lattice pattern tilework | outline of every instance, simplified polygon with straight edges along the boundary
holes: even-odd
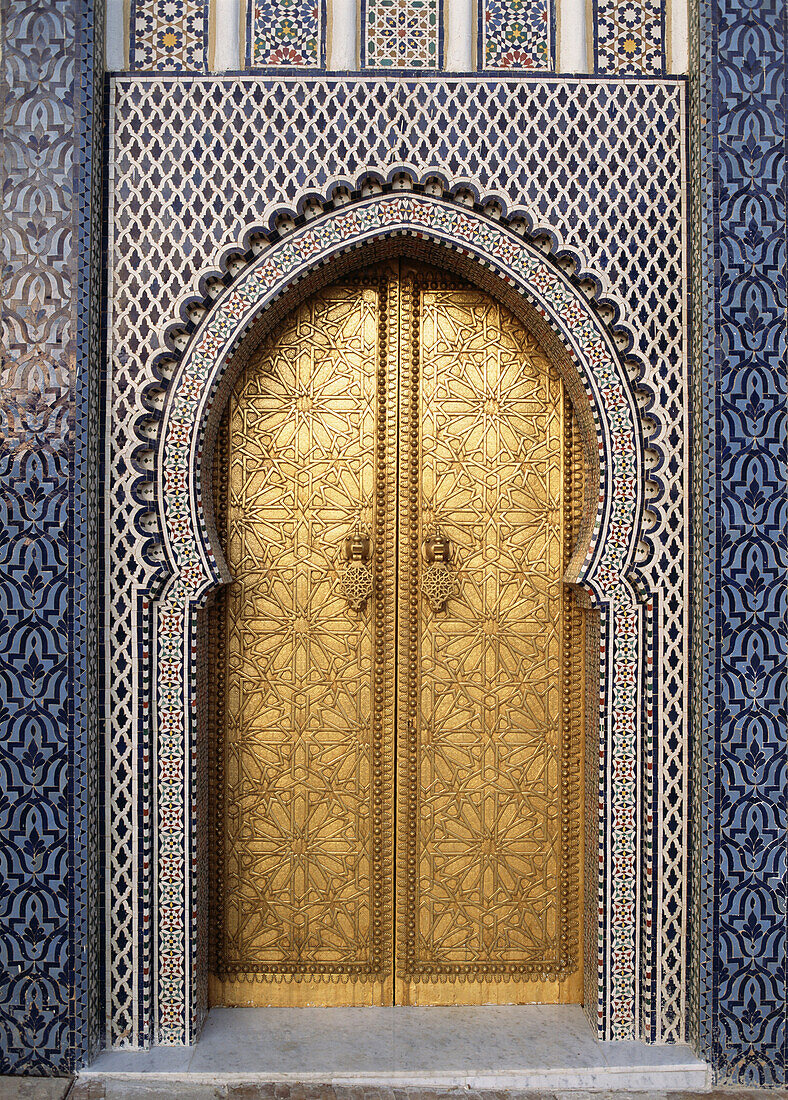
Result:
[[[207,67],[209,0],[132,0],[129,69],[141,71],[183,71],[204,72]]]
[[[700,75],[697,91],[700,250],[697,278],[700,413],[698,455],[701,464],[696,538],[700,539],[696,599],[704,646],[695,672],[701,679],[696,717],[699,752],[696,827],[699,835],[698,1030],[702,1052],[713,1060],[720,1083],[784,1086],[786,1079],[786,787],[788,783],[785,700],[786,650],[785,534],[788,524],[785,455],[786,416],[785,151],[785,11],[783,5],[701,0],[692,15]]]
[[[325,64],[326,0],[249,0],[247,11],[247,64],[253,66],[278,67],[319,68]]]
[[[480,0],[478,7],[478,66],[484,70],[512,70],[549,71],[555,68],[555,0]]]
[[[441,0],[361,0],[361,68],[436,70],[442,65],[443,37],[443,8]]]
[[[521,206],[536,229],[547,229],[585,258],[642,339],[636,351],[649,366],[647,379],[655,388],[653,420],[668,462],[654,473],[650,539],[677,568],[663,576],[657,555],[651,570],[662,590],[661,608],[673,608],[671,630],[656,626],[666,708],[662,736],[675,745],[680,769],[686,767],[683,559],[686,533],[675,518],[685,492],[684,473],[682,113],[683,85],[675,81],[631,82],[479,79],[387,82],[383,80],[243,80],[226,83],[233,95],[218,95],[216,81],[120,77],[114,84],[114,201],[123,211],[112,243],[111,408],[114,444],[109,474],[112,502],[110,685],[115,737],[110,750],[113,831],[109,849],[113,933],[107,953],[117,1031],[134,1038],[141,1033],[134,1013],[136,949],[131,906],[137,890],[131,787],[138,733],[132,711],[131,631],[127,612],[144,577],[131,524],[141,510],[127,492],[134,421],[145,412],[139,397],[166,320],[178,316],[177,301],[190,294],[199,274],[249,230],[311,190],[322,193],[339,180],[355,178],[368,166],[386,174],[404,165],[423,178],[432,171],[484,193],[497,193],[511,209]],[[673,875],[683,875],[682,806],[666,816],[657,852],[673,854]],[[661,896],[655,903],[675,944],[683,938],[684,905],[676,911]],[[150,202],[175,177],[185,201],[182,212]],[[658,1031],[669,1039],[680,1034],[681,1020],[668,1005],[658,1009]],[[684,961],[671,950],[669,969],[680,981]],[[189,202],[193,195],[211,196],[210,201]],[[564,168],[571,157],[577,166],[572,174]],[[157,283],[156,297],[145,289]]]
[[[90,922],[87,896],[95,870],[88,771],[95,727],[88,712],[89,650],[73,598],[84,582],[87,516],[72,496],[73,479],[83,475],[74,449],[75,377],[79,402],[85,398],[81,372],[87,368],[87,326],[96,319],[96,296],[76,291],[75,273],[88,267],[91,242],[91,159],[94,137],[94,76],[88,64],[93,44],[91,3],[34,4],[16,0],[5,5],[2,24],[4,172],[4,199],[0,222],[5,250],[3,313],[6,355],[0,380],[0,716],[0,840],[4,882],[0,907],[0,1073],[66,1074],[96,1042],[93,971],[85,956],[84,939],[98,932]],[[83,403],[77,409],[77,424],[82,428]]]
[[[666,24],[666,0],[594,0],[594,71],[600,74],[621,75],[658,75],[666,72],[665,42]]]

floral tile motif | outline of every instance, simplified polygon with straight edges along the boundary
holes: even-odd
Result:
[[[208,0],[132,0],[129,68],[138,71],[207,71],[208,21]]]
[[[597,73],[615,75],[658,75],[666,72],[665,42],[666,10],[664,0],[594,0],[594,68]]]
[[[3,871],[0,910],[0,1075],[65,1076],[89,1058],[99,1037],[97,883],[99,797],[97,792],[95,622],[98,603],[93,494],[98,483],[92,448],[100,436],[89,409],[89,385],[95,386],[100,318],[101,245],[102,57],[103,4],[89,0],[61,0],[57,3],[6,0],[0,22],[0,102],[3,108],[4,165],[0,236],[3,241],[3,358],[0,380],[0,859]]]
[[[694,87],[693,177],[698,181],[693,278],[699,317],[696,329],[696,518],[695,619],[700,633],[695,707],[697,868],[696,877],[697,1036],[701,1053],[713,1062],[720,1085],[784,1087],[787,1079],[786,1006],[788,1002],[786,918],[788,744],[785,715],[788,605],[785,581],[788,494],[786,490],[786,327],[785,60],[785,5],[751,0],[700,0],[691,7],[691,51],[699,78]]]
[[[552,71],[555,66],[555,8],[553,0],[480,0],[478,8],[478,27],[479,69],[504,70]]]
[[[443,27],[441,0],[361,0],[361,68],[436,70],[442,65]]]
[[[325,64],[325,41],[326,9],[325,0],[250,0],[247,11],[247,64],[253,67],[318,68]]]

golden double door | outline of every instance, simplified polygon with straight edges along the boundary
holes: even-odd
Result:
[[[581,789],[583,677],[582,619],[561,580],[577,525],[582,470],[579,445],[560,378],[525,326],[494,299],[452,277],[402,262],[381,266],[322,290],[298,308],[257,350],[234,388],[218,448],[215,484],[218,521],[234,580],[212,610],[217,650],[209,671],[218,688],[211,999],[220,1004],[350,1005],[554,1002],[580,1000]]]

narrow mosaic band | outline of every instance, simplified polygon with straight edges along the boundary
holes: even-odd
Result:
[[[594,71],[599,74],[620,75],[663,75],[666,71],[666,0],[594,0],[593,7],[594,39]]]
[[[531,73],[553,71],[555,67],[555,0],[478,0],[478,66],[480,70],[524,70]]]

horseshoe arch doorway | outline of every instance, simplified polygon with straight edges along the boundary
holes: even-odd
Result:
[[[219,534],[233,578],[210,607],[216,764],[213,770],[212,1004],[309,1005],[563,1003],[582,999],[583,750],[585,717],[585,614],[562,579],[580,528],[584,473],[578,428],[558,370],[524,324],[495,299],[458,277],[401,258],[365,269],[316,292],[267,335],[233,385],[213,463]]]

